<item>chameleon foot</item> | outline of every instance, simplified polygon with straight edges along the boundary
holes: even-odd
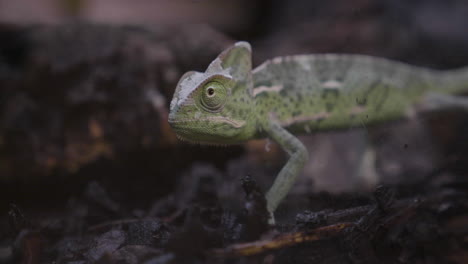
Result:
[[[275,221],[274,214],[273,212],[269,212],[269,216],[268,223],[269,225],[273,226],[275,225]]]
[[[363,187],[368,190],[372,189],[377,185],[379,178],[378,174],[376,170],[376,155],[375,151],[371,145],[367,144],[364,151],[361,156],[361,160],[357,172],[359,176],[359,187]]]

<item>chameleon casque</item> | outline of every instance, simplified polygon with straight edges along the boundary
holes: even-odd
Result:
[[[191,71],[183,75],[178,83],[170,106],[169,123],[180,139],[195,143],[222,145],[239,143],[251,139],[269,137],[279,144],[289,155],[289,159],[278,175],[266,196],[267,208],[271,215],[270,223],[274,221],[273,214],[278,205],[287,194],[301,171],[309,156],[305,147],[293,134],[339,129],[372,124],[397,119],[425,110],[436,110],[441,108],[454,107],[468,109],[468,99],[452,95],[468,90],[468,68],[449,71],[442,71],[417,67],[385,59],[362,55],[326,54],[302,55],[279,57],[267,61],[252,70],[251,48],[248,42],[237,42],[219,55],[203,73]]]

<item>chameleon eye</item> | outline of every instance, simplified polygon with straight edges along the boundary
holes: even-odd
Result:
[[[204,88],[203,93],[201,97],[201,104],[206,110],[211,111],[216,111],[221,109],[225,102],[227,98],[227,92],[225,88],[222,84],[218,82],[213,81],[208,83],[204,86]]]
[[[210,87],[207,89],[207,96],[210,97],[214,96],[215,93],[214,88]]]

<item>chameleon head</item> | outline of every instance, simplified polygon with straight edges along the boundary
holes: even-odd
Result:
[[[170,107],[169,122],[179,138],[191,142],[213,144],[224,144],[237,143],[247,139],[255,132],[255,127],[252,121],[253,115],[253,105],[250,93],[252,88],[251,63],[251,52],[250,45],[245,42],[239,42],[221,53],[208,67],[204,73],[190,71],[183,75],[177,85]]]

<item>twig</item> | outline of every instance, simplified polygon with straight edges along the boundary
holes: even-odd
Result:
[[[333,225],[317,228],[309,231],[286,233],[272,239],[245,243],[235,244],[223,249],[216,249],[211,252],[216,256],[221,257],[229,257],[250,256],[260,254],[269,251],[282,248],[293,246],[301,243],[322,240],[329,239],[341,233],[346,228],[354,226],[354,223],[341,223]]]

